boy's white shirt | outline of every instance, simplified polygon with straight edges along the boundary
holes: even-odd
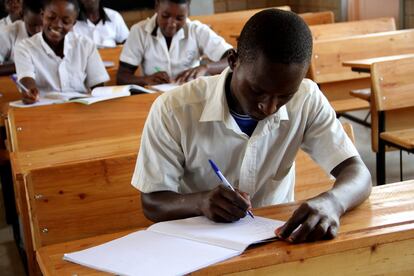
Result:
[[[35,79],[37,87],[40,91],[79,92],[87,92],[91,87],[109,80],[109,76],[94,43],[88,38],[70,32],[65,36],[64,47],[64,58],[57,56],[43,38],[42,31],[28,39],[24,40],[15,47],[15,60],[17,77],[20,80],[25,77],[29,77]]]
[[[208,26],[197,21],[192,21],[188,19],[184,27],[177,32],[172,39],[169,50],[161,30],[157,27],[156,20],[157,13],[155,15],[134,25],[126,42],[120,57],[120,61],[136,66],[140,66],[144,75],[151,75],[159,71],[166,71],[170,77],[174,78],[181,72],[199,65],[201,56],[205,55],[210,59],[214,61],[219,61],[225,52],[233,47],[211,30]]]
[[[99,47],[114,47],[118,44],[122,43],[127,39],[129,34],[129,30],[125,22],[120,13],[114,10],[108,8],[104,8],[104,10],[109,19],[105,23],[105,25],[101,19],[96,25],[88,19],[85,21],[77,21],[74,27],[73,31],[78,34],[83,35],[93,40],[95,44]]]
[[[0,28],[10,25],[13,23],[11,19],[10,15],[9,15],[1,19],[0,20]]]

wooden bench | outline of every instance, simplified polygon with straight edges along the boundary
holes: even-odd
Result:
[[[328,39],[340,38],[345,37],[359,35],[369,34],[374,33],[391,31],[395,31],[396,29],[395,19],[392,17],[386,17],[382,18],[370,19],[365,20],[344,22],[333,23],[329,24],[313,25],[309,26],[310,30],[311,30],[314,41]]]
[[[122,231],[128,229],[148,226],[152,223],[146,219],[141,208],[140,193],[131,185],[131,181],[137,155],[134,153],[129,155],[99,160],[82,162],[74,164],[31,170],[27,177],[27,196],[30,208],[31,220],[34,248],[36,250],[43,246],[97,235]]]
[[[110,77],[110,80],[105,84],[108,85],[116,85],[116,76],[118,71],[119,63],[119,59],[123,48],[122,44],[118,46],[113,48],[104,48],[98,49],[98,51],[104,63],[111,63],[114,65],[112,66],[106,66],[107,71]]]
[[[372,128],[372,137],[378,141],[377,162],[377,185],[386,184],[386,165],[385,161],[386,153],[386,146],[391,146],[395,148],[409,152],[414,153],[414,77],[414,57],[406,58],[373,63],[371,67],[372,91],[372,96],[371,113],[377,115],[376,120]],[[402,179],[402,166],[400,176]]]
[[[53,166],[59,164],[69,164],[91,160],[96,160],[128,154],[136,153],[139,147],[139,138],[151,104],[159,94],[144,94],[97,103],[89,106],[74,103],[26,108],[13,108],[9,109],[8,124],[12,152],[10,156],[14,180],[14,187],[18,212],[21,219],[30,273],[35,273],[34,253],[31,236],[28,208],[26,198],[26,175],[32,170]]]
[[[343,61],[356,59],[369,58],[380,56],[402,54],[410,53],[414,52],[414,29],[408,30],[394,31],[340,38],[321,40],[314,41],[314,48],[309,73],[309,77],[319,84],[321,89],[333,105],[341,106],[335,110],[339,113],[347,111],[365,108],[369,108],[369,102],[356,98],[351,98],[349,91],[355,89],[362,89],[370,86],[370,81],[369,74],[353,72],[350,68],[342,65]]]

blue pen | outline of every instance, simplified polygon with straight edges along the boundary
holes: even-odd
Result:
[[[217,166],[213,161],[209,159],[208,161],[218,177],[224,185],[233,191],[235,191],[235,190],[232,186],[224,176]],[[246,212],[253,218],[254,218],[253,213],[249,210]]]
[[[17,86],[18,86],[19,90],[23,90],[24,92],[28,93],[29,89],[28,91],[27,87],[18,80],[16,75],[14,74],[10,76],[10,77]]]

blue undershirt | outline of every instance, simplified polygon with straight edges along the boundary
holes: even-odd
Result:
[[[248,135],[250,137],[253,133],[258,123],[258,121],[254,119],[247,115],[242,115],[230,110],[230,113],[235,120],[239,127],[240,127],[241,131]]]

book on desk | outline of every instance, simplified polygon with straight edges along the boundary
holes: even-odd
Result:
[[[115,86],[97,87],[92,90],[91,93],[69,92],[41,92],[39,101],[35,103],[31,104],[24,104],[21,100],[12,102],[10,102],[10,106],[22,108],[26,108],[30,107],[70,102],[74,102],[83,104],[88,105],[99,102],[117,98],[124,97],[137,94],[150,93],[156,93],[157,91],[150,89],[137,85],[123,85],[121,86]]]
[[[274,230],[285,222],[256,216],[253,220],[253,218],[247,216],[234,223],[215,223],[204,217],[196,217],[157,223],[142,231],[138,231],[123,237],[95,247],[76,252],[65,254],[63,259],[92,268],[119,275],[183,275],[224,260],[241,254],[250,245],[275,239]]]

